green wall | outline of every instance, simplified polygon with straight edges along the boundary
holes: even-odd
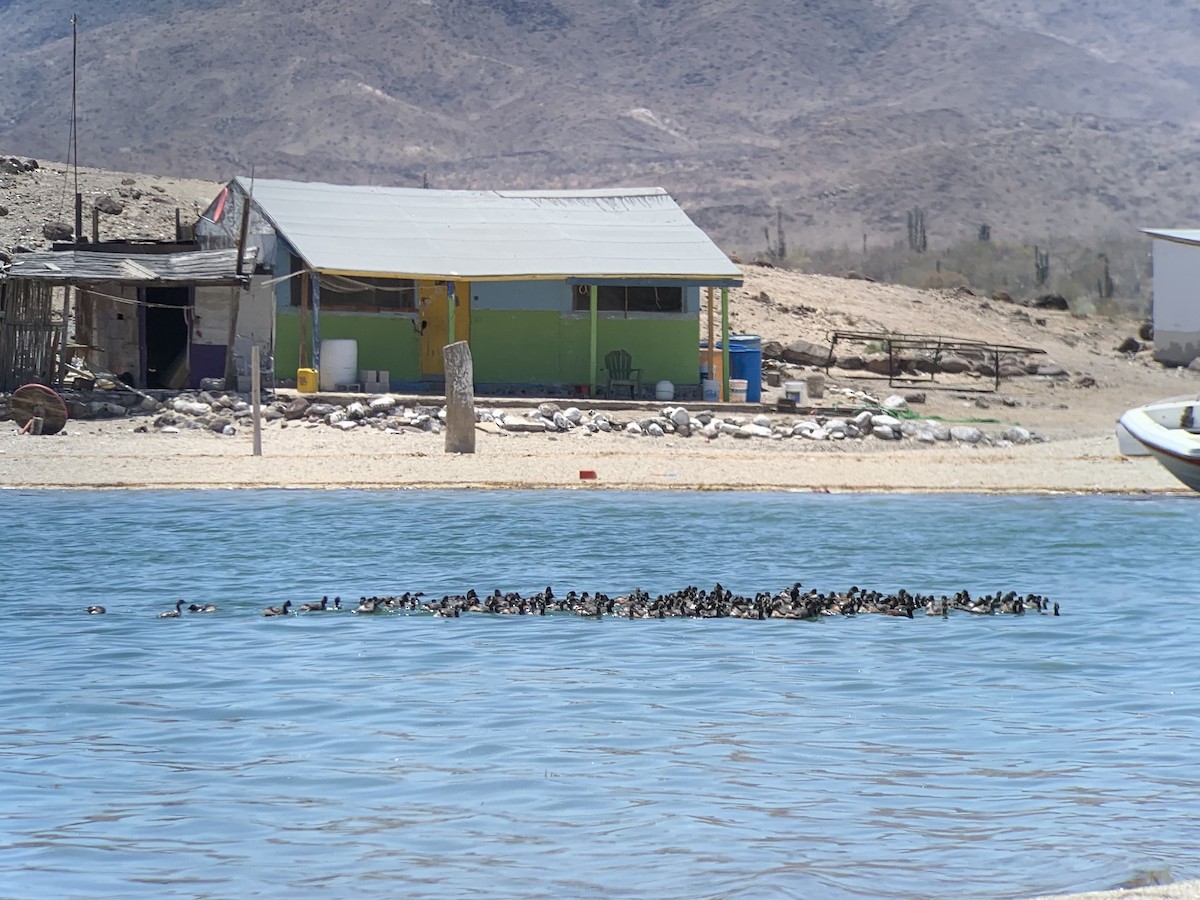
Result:
[[[553,311],[510,311],[474,310],[472,316],[472,350],[477,383],[541,383],[590,384],[590,320],[587,314],[564,314]],[[651,384],[664,379],[677,384],[699,383],[699,321],[686,316],[675,318],[599,318],[597,333],[597,366],[602,366],[605,353],[616,348],[630,351],[634,366],[642,368],[642,382]]]
[[[419,379],[418,349],[418,337],[411,318],[386,314],[364,314],[321,312],[320,317],[320,334],[322,339],[355,339],[358,343],[358,369],[388,369],[392,381],[415,381]],[[276,370],[282,378],[293,377],[298,365],[299,351],[298,347],[300,318],[298,313],[278,312],[276,319]]]
[[[590,384],[590,319],[587,313],[563,313],[556,311],[516,311],[476,309],[472,311],[471,340],[475,381],[482,384]],[[642,369],[642,383],[650,385],[665,379],[679,385],[699,383],[699,324],[696,318],[687,315],[667,318],[599,318],[597,334],[597,367],[602,367],[606,352],[623,348],[631,353],[634,366]],[[392,382],[419,381],[418,336],[409,317],[384,314],[322,313],[320,319],[321,338],[352,338],[358,341],[359,369],[388,369]],[[279,311],[276,323],[276,368],[281,377],[293,377],[298,365],[299,314]],[[604,379],[598,371],[596,378],[602,388]]]

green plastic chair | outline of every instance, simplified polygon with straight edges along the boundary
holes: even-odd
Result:
[[[625,350],[618,349],[608,352],[604,358],[604,369],[607,374],[607,381],[605,395],[607,399],[613,399],[613,387],[624,389],[628,387],[630,400],[640,399],[641,393],[641,377],[642,369],[633,367],[631,354]]]

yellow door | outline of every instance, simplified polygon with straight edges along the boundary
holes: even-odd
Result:
[[[456,300],[455,321],[455,341],[470,341],[471,297],[471,283],[464,281],[455,281]]]
[[[418,285],[418,305],[420,336],[419,352],[421,377],[444,376],[443,348],[449,341],[449,315],[447,286],[445,282],[421,281]],[[470,341],[470,282],[455,282],[455,341]]]
[[[448,337],[447,292],[445,282],[421,281],[418,285],[418,305],[420,340],[419,344],[420,372],[422,377],[444,375],[444,366],[442,352]]]

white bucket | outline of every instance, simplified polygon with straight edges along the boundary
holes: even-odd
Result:
[[[747,396],[747,388],[748,382],[744,379],[729,379],[729,402],[734,403],[745,403]]]
[[[353,339],[327,339],[320,342],[320,353],[319,383],[321,391],[336,391],[338,386],[357,383],[358,368],[357,341]]]
[[[705,379],[703,383],[703,400],[706,402],[718,402],[720,399],[720,385],[718,381],[711,379]]]
[[[783,384],[785,399],[791,400],[798,406],[805,404],[806,389],[806,385],[804,381],[788,381]]]
[[[674,387],[673,383],[667,380],[663,380],[656,383],[655,396],[657,401],[669,401],[674,399]]]

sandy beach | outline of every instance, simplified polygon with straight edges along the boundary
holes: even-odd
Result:
[[[373,489],[516,488],[855,491],[1034,493],[1189,493],[1152,460],[1120,457],[1112,432],[1005,448],[956,444],[813,443],[796,439],[784,441],[665,437],[656,439],[574,431],[562,434],[478,434],[475,455],[445,454],[443,435],[410,431],[394,434],[364,428],[347,433],[325,427],[266,425],[263,434],[263,456],[254,457],[248,428],[231,438],[200,429],[137,433],[150,419],[71,422],[59,436],[21,436],[13,422],[0,423],[0,485],[9,488],[346,488]],[[596,479],[581,479],[580,472],[596,472]]]

